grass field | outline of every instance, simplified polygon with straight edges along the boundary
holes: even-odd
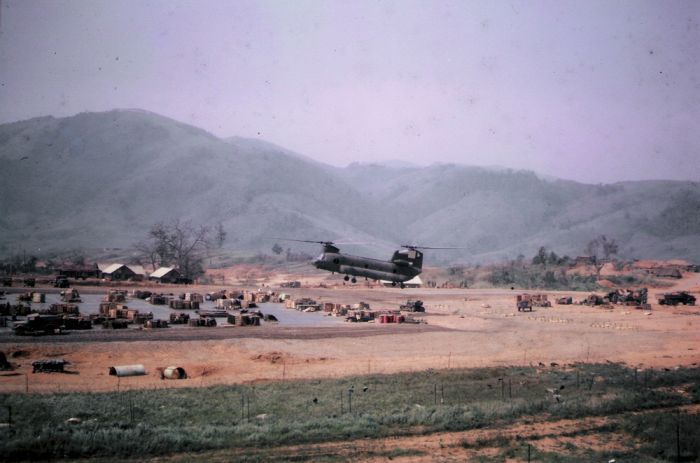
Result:
[[[632,414],[609,432],[625,432],[644,444],[628,451],[639,459],[675,459],[677,431],[683,443],[682,455],[700,455],[698,415],[686,415],[682,429],[676,430],[678,419],[672,407],[700,403],[700,368],[638,371],[616,364],[578,365],[431,371],[390,375],[360,376],[346,379],[264,383],[260,384],[183,389],[127,390],[109,393],[10,394],[0,395],[0,422],[4,423],[0,451],[5,461],[89,457],[140,459],[147,457],[233,448],[243,460],[274,461],[275,447],[357,439],[415,435],[503,426],[538,417],[550,420],[612,415],[633,411],[648,410],[644,415]],[[501,459],[523,445],[506,436],[480,442],[463,442],[464,448],[497,447]],[[391,458],[413,454],[410,450],[397,448],[376,456]],[[568,461],[566,456],[541,453],[538,458],[554,461]],[[334,460],[332,454],[312,459]],[[128,389],[128,378],[122,380],[123,387]],[[266,446],[266,452],[252,451]]]

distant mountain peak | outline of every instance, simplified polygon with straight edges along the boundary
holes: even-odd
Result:
[[[275,152],[303,160],[304,161],[320,165],[326,166],[326,164],[273,143],[262,139],[252,137],[233,136],[221,139],[225,142],[238,147],[247,149],[253,152]]]

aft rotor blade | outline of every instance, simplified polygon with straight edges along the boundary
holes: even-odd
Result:
[[[285,241],[301,242],[308,243],[322,244],[339,245],[360,245],[367,244],[366,242],[352,241],[345,240],[327,241],[303,240],[275,237],[271,239],[275,239]]]
[[[467,249],[464,247],[433,247],[425,246],[411,245],[407,245],[403,244],[405,245],[401,245],[401,247],[411,249],[417,249],[438,250],[450,250],[463,249]]]

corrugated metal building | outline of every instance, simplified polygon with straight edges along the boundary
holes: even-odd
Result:
[[[102,271],[102,278],[103,278],[115,281],[120,281],[133,279],[136,277],[136,273],[127,266],[123,264],[116,263],[110,265]]]
[[[149,275],[149,279],[152,281],[157,281],[163,283],[175,283],[182,277],[179,271],[173,267],[161,267]]]

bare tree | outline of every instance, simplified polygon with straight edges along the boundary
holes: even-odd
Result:
[[[161,222],[153,225],[149,231],[148,240],[136,245],[136,249],[140,251],[144,257],[148,259],[153,267],[167,265],[175,265],[184,278],[194,278],[203,272],[203,265],[204,253],[210,245],[210,229],[205,226],[195,226],[190,221],[182,222],[178,219],[167,223]]]
[[[605,235],[601,235],[600,240],[603,253],[606,259],[609,259],[611,255],[617,254],[618,250],[618,245],[615,239],[608,240]]]
[[[588,242],[584,249],[584,252],[595,261],[597,260],[597,256],[599,247],[600,247],[600,243],[598,238],[596,238]]]
[[[218,222],[216,226],[215,233],[215,241],[218,248],[221,248],[226,239],[227,235],[227,233],[224,228],[222,222]]]
[[[137,251],[138,251],[140,259],[138,260],[146,260],[151,266],[153,272],[160,266],[161,262],[159,253],[156,244],[152,241],[141,241],[134,246]]]
[[[618,250],[618,245],[615,239],[608,239],[605,235],[601,235],[587,243],[585,250],[586,253],[597,261],[599,252],[601,251],[605,259],[609,259],[611,255],[617,254]]]

